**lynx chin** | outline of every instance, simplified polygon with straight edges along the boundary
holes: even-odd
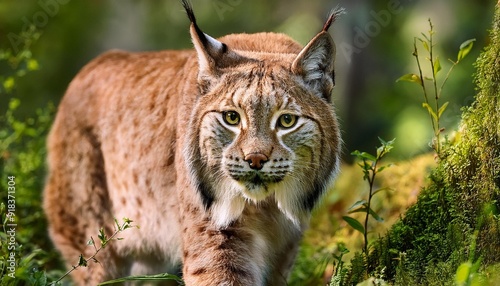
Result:
[[[327,31],[342,10],[333,11],[319,33],[304,48],[286,35],[276,33],[232,34],[216,39],[202,32],[198,26],[190,3],[182,0],[190,22],[190,31],[194,50],[134,53],[114,51],[103,54],[85,66],[70,84],[62,100],[48,139],[49,176],[44,192],[44,208],[48,218],[50,236],[68,264],[75,263],[81,253],[88,258],[94,250],[85,243],[102,226],[108,234],[113,231],[114,218],[130,217],[141,228],[123,232],[123,240],[108,245],[96,258],[100,261],[71,273],[77,285],[95,285],[99,282],[123,276],[164,273],[181,273],[186,285],[285,285],[297,251],[302,232],[307,226],[311,212],[338,172],[341,138],[330,96],[334,87],[335,44]]]

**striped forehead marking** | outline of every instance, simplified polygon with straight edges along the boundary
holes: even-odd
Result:
[[[285,105],[283,101],[287,101],[285,94],[285,89],[280,84],[276,82],[276,77],[273,71],[267,71],[263,70],[257,71],[253,70],[246,74],[241,74],[241,77],[236,78],[233,83],[231,97],[230,101],[234,106],[242,108],[253,109],[265,107],[271,107],[280,108]]]

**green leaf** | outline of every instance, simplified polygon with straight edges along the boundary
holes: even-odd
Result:
[[[356,164],[361,167],[364,173],[367,174],[370,169],[370,165],[368,164],[367,164],[366,160],[362,160],[364,161],[361,163]]]
[[[47,285],[47,277],[45,272],[43,271],[33,270],[33,271],[28,278],[28,281],[30,285],[35,286],[43,286]]]
[[[427,42],[430,42],[430,40],[428,36],[426,34],[422,33],[421,34]]]
[[[479,269],[481,268],[482,262],[482,258],[480,257],[473,263],[472,264],[470,270],[470,276],[474,276],[474,275],[479,273]]]
[[[123,283],[129,281],[162,281],[173,280],[182,283],[182,279],[178,276],[166,273],[162,274],[152,275],[130,276],[126,277],[107,281],[98,284],[99,286],[104,285],[110,285],[119,283]]]
[[[351,155],[356,156],[358,156],[362,153],[360,151],[356,150],[352,152],[351,151]]]
[[[379,137],[378,138],[380,143],[383,145],[390,147],[392,149],[393,146],[395,141],[395,138],[389,141],[386,141]]]
[[[383,145],[377,148],[377,159],[379,160],[388,152],[387,149],[385,145]]]
[[[117,219],[115,218],[114,217],[114,221],[118,231],[121,231],[122,229]]]
[[[450,102],[445,102],[439,109],[438,114],[438,118],[440,118],[442,114],[446,109],[449,103]]]
[[[438,118],[436,114],[430,105],[426,103],[423,103],[422,106],[427,109],[428,112],[433,118],[437,123],[438,119]]]
[[[388,168],[394,165],[395,164],[389,164],[382,166],[377,169],[377,173],[379,173],[386,169],[387,168]]]
[[[457,57],[457,62],[459,62],[468,55],[472,48],[474,43],[476,40],[475,38],[464,41],[460,46],[460,48]]]
[[[385,155],[386,151],[386,149],[384,145],[383,145],[377,148],[377,159],[379,160]]]
[[[422,83],[421,79],[418,75],[409,73],[411,74],[406,74],[397,79],[396,82],[404,81],[416,83],[420,85],[422,85]]]
[[[379,222],[383,222],[385,220],[379,216],[374,210],[370,208],[369,210],[370,216],[371,214],[373,218]]]
[[[372,193],[372,197],[378,193],[380,192],[387,191],[393,191],[395,190],[389,187],[383,187],[385,188],[381,188],[376,190]]]
[[[458,286],[466,283],[469,277],[471,266],[472,266],[470,262],[468,262],[461,264],[458,268],[455,276],[455,280]]]
[[[367,204],[366,200],[360,200],[356,202],[347,210],[351,211],[349,210],[353,210],[359,207]]]
[[[40,254],[40,252],[36,250],[35,251],[28,255],[21,258],[20,262],[19,260],[19,265],[27,265],[34,261],[36,256]]]
[[[133,227],[132,225],[131,225],[133,221],[127,218],[123,218],[124,224],[123,222],[122,228],[123,230]]]
[[[104,246],[107,242],[107,237],[105,233],[104,234],[104,229],[102,228],[100,228],[99,232],[98,237],[100,241],[102,246],[104,247]]]
[[[133,223],[133,220],[132,220],[128,218],[125,217],[123,218],[124,224],[131,225],[129,224]]]
[[[439,57],[435,57],[437,58],[435,59],[433,69],[434,77],[436,77],[438,73],[442,68],[440,62]]]
[[[429,46],[427,42],[428,41],[422,41],[422,44],[425,49],[429,52],[430,51]]]
[[[346,247],[343,243],[339,243],[338,245],[338,249],[337,250],[342,254],[346,254],[350,252],[348,248],[346,248]]]
[[[395,139],[392,140],[387,142],[382,139],[380,137],[378,138],[381,143],[382,146],[378,147],[377,150],[377,159],[380,159],[388,153],[390,152],[393,147],[393,146]]]
[[[344,221],[346,221],[351,227],[360,232],[363,234],[365,233],[365,230],[363,226],[360,222],[355,219],[348,216],[343,216]]]
[[[371,161],[375,161],[376,159],[376,157],[366,152],[361,152],[357,150],[353,152],[352,151],[351,155],[355,156],[361,159],[366,159]]]
[[[348,214],[357,213],[361,213],[359,212],[366,213],[367,213],[367,207],[365,206],[359,206],[358,208],[348,211]]]

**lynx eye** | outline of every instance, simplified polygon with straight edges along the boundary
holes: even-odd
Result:
[[[228,124],[229,125],[235,126],[239,124],[240,122],[240,116],[237,112],[233,111],[226,111],[222,113],[224,122]]]
[[[288,114],[284,114],[280,116],[278,120],[278,126],[282,128],[291,128],[295,125],[297,121],[297,117],[296,115]]]

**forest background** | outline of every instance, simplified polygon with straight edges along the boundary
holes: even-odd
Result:
[[[385,218],[385,223],[373,224],[371,236],[382,235],[415,201],[420,190],[427,182],[429,171],[436,164],[430,145],[433,135],[427,110],[423,108],[420,90],[412,84],[395,82],[402,74],[419,71],[412,55],[414,37],[428,32],[430,17],[435,29],[435,53],[440,55],[443,70],[448,70],[451,65],[447,58],[455,58],[460,43],[475,37],[474,47],[449,78],[443,97],[449,104],[441,120],[446,135],[452,136],[460,121],[462,108],[470,106],[476,93],[472,76],[475,71],[473,64],[481,51],[489,42],[488,32],[493,18],[494,1],[440,0],[312,1],[271,1],[213,0],[193,2],[200,26],[210,35],[216,37],[231,33],[269,31],[282,32],[304,44],[319,30],[330,9],[337,6],[345,7],[347,12],[335,25],[331,32],[337,45],[335,105],[342,129],[344,171],[317,216],[306,238],[314,253],[337,253],[339,243],[346,243],[353,252],[361,249],[362,237],[342,220],[350,205],[366,195],[362,174],[353,163],[355,158],[349,154],[355,150],[374,151],[379,144],[378,137],[397,140],[386,159],[396,164],[379,184],[395,190],[374,205]],[[63,0],[17,1],[6,0],[0,3],[0,112],[3,116],[0,127],[1,166],[5,175],[16,175],[21,197],[18,202],[19,216],[23,218],[24,226],[20,227],[18,239],[25,250],[32,248],[34,255],[25,257],[24,266],[18,271],[42,268],[54,277],[61,274],[58,257],[45,235],[46,222],[40,209],[41,192],[45,177],[44,140],[57,105],[70,81],[89,60],[110,49],[136,51],[191,48],[188,30],[188,22],[178,0],[75,1]],[[332,274],[334,262],[321,273]],[[3,177],[0,186],[7,190],[8,180]]]

